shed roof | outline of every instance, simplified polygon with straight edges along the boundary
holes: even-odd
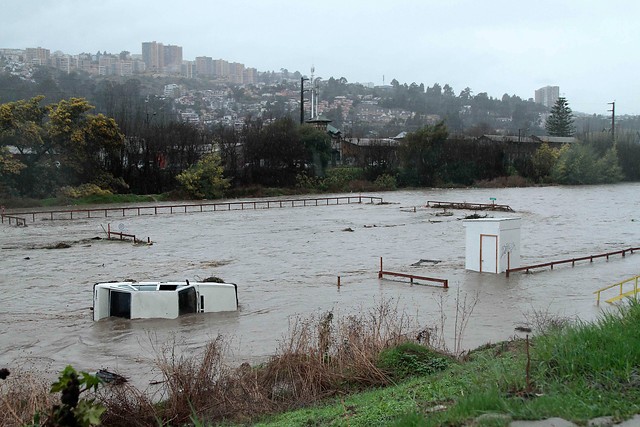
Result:
[[[574,137],[569,137],[547,136],[536,136],[535,138],[541,141],[541,142],[554,143],[558,143],[562,144],[567,143],[575,143],[579,141]]]

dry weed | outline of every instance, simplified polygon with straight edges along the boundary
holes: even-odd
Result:
[[[262,365],[253,368],[246,363],[235,369],[228,368],[223,359],[228,347],[221,336],[212,341],[198,354],[179,352],[175,342],[157,351],[157,364],[163,376],[163,390],[157,396],[150,396],[126,384],[115,386],[105,386],[100,394],[100,402],[108,408],[103,419],[103,426],[183,425],[193,422],[193,417],[206,423],[228,420],[247,423],[261,415],[278,412],[310,404],[324,398],[391,383],[390,377],[377,366],[377,360],[381,351],[408,341],[417,342],[420,335],[412,318],[388,301],[362,314],[340,317],[331,312],[306,318],[296,317],[292,319],[288,333],[279,345],[275,355]]]
[[[144,427],[154,425],[159,425],[158,421],[158,412],[150,396],[127,383],[112,385],[107,384],[100,388],[97,394],[100,403],[106,407],[106,410],[102,417],[102,425],[116,427]]]
[[[462,298],[458,287],[456,294],[455,303],[453,342],[453,350],[449,350],[445,337],[445,330],[447,323],[447,313],[444,298],[442,294],[437,302],[438,303],[440,318],[440,325],[429,330],[427,330],[427,334],[431,340],[431,346],[445,353],[451,354],[457,357],[461,357],[464,352],[462,343],[468,323],[479,300],[479,292],[475,292],[469,300],[466,292]]]
[[[539,309],[533,309],[529,312],[524,314],[525,324],[531,328],[534,333],[541,335],[545,335],[551,332],[562,329],[574,323],[574,318],[563,316],[557,314],[551,313],[548,306],[545,310]]]
[[[49,392],[51,385],[43,379],[43,375],[38,374],[21,370],[12,369],[10,373],[6,379],[0,381],[0,423],[0,427],[10,427],[27,425],[31,423],[35,414],[41,414],[46,415],[51,407],[59,402],[58,396]]]

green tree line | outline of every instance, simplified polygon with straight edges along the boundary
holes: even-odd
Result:
[[[332,170],[341,163],[336,157],[338,141],[332,141],[328,133],[308,124],[301,125],[289,117],[271,120],[247,119],[241,128],[220,126],[208,129],[143,114],[144,110],[132,108],[138,114],[123,114],[120,118],[140,116],[138,126],[123,121],[122,128],[114,118],[92,112],[94,108],[87,100],[79,98],[64,99],[44,106],[42,96],[0,104],[0,190],[4,196],[44,198],[83,186],[114,193],[156,194],[179,190],[188,196],[201,198],[222,197],[227,189],[254,186],[290,188],[300,185],[302,177],[306,187],[337,176]],[[514,142],[488,142],[451,135],[445,123],[441,122],[410,133],[395,147],[372,144],[354,167],[362,172],[344,175],[363,181],[383,183],[386,188],[409,186],[472,185],[480,181],[490,181],[501,177],[518,176],[531,183],[589,184],[640,179],[640,146],[637,136],[630,133],[619,135],[614,143],[609,133],[595,133],[560,148],[542,144],[535,150],[513,157]],[[318,185],[318,191],[328,186]],[[125,108],[114,106],[115,111]]]

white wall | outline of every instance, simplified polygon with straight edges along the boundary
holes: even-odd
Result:
[[[506,271],[507,267],[514,268],[520,266],[520,232],[521,218],[483,218],[474,220],[467,220],[462,223],[466,227],[465,248],[465,268],[473,271],[499,273]],[[481,263],[481,250],[484,261]],[[489,236],[496,236],[495,240]]]

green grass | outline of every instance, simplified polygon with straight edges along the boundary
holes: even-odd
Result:
[[[417,426],[466,425],[475,421],[476,425],[491,426],[506,426],[510,420],[525,419],[531,420],[559,417],[581,424],[595,417],[612,416],[617,420],[627,419],[640,411],[640,304],[632,303],[614,314],[604,314],[594,324],[579,323],[538,336],[531,340],[531,393],[528,393],[525,376],[526,356],[524,341],[520,340],[487,347],[470,354],[464,363],[450,364],[446,370],[426,375],[389,387],[334,399],[321,405],[269,417],[256,424],[260,426]],[[398,355],[404,351],[387,357],[392,365],[397,365]],[[409,366],[415,363],[416,358],[410,358]]]

